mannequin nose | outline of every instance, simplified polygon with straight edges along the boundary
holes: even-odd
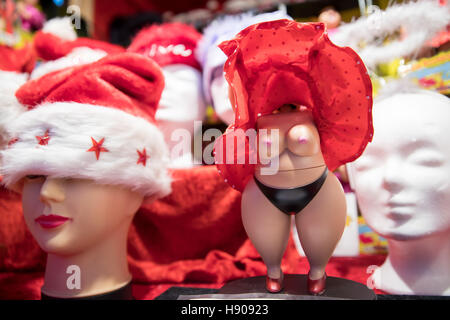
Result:
[[[304,124],[300,124],[294,126],[290,128],[287,134],[288,149],[293,153],[300,156],[308,156],[313,155],[319,152],[319,142],[320,142],[318,134],[311,125]]]
[[[45,203],[54,202],[61,202],[65,200],[65,194],[64,189],[62,185],[62,179],[58,179],[50,178],[47,177],[41,188],[40,197],[41,202]]]
[[[401,163],[393,160],[389,160],[384,166],[383,178],[382,183],[382,187],[386,190],[390,192],[395,193],[399,191],[402,187],[401,167]]]

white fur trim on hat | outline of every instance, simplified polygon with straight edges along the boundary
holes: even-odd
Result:
[[[100,184],[117,185],[128,187],[148,197],[162,197],[170,193],[171,179],[167,171],[168,151],[161,133],[153,124],[141,118],[133,116],[118,109],[68,102],[58,102],[51,104],[44,104],[19,116],[8,128],[11,134],[17,141],[1,152],[3,162],[0,173],[3,177],[3,183],[10,189],[26,175],[44,175],[57,178],[69,177],[74,178],[91,179]],[[94,141],[100,144],[98,159],[95,150],[90,149],[95,145]],[[148,158],[142,156],[144,149]],[[45,143],[39,143],[43,138]]]
[[[445,28],[450,22],[450,11],[449,6],[442,6],[435,0],[424,0],[420,1],[394,5],[383,11],[376,11],[367,17],[362,17],[354,22],[340,26],[337,32],[330,34],[331,41],[339,46],[349,46],[358,53],[368,68],[375,68],[377,64],[389,62],[399,57],[405,57],[415,53],[423,46],[434,36]],[[383,42],[386,37],[396,32],[402,27],[406,36],[403,40],[391,41],[385,46]],[[362,42],[365,46],[359,46]]]
[[[66,17],[58,18],[58,17],[50,20],[45,23],[42,30],[43,32],[52,34],[64,40],[73,41],[77,39],[77,35],[75,31],[70,17]]]
[[[30,79],[35,79],[40,77],[51,72],[74,66],[78,66],[94,62],[99,60],[108,54],[102,50],[87,48],[89,47],[80,47],[74,49],[67,55],[61,58],[51,61],[44,62],[38,65],[33,71],[30,76]]]

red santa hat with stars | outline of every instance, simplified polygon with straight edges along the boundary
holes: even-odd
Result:
[[[0,153],[2,162],[0,172],[3,176],[3,184],[12,190],[25,175],[45,175],[50,177],[91,179],[100,184],[121,185],[139,192],[145,196],[160,197],[167,195],[170,191],[171,180],[166,170],[169,159],[163,136],[154,123],[154,118],[164,85],[163,75],[159,66],[152,60],[133,53],[125,53],[108,56],[93,63],[54,72],[26,83],[16,93],[17,100],[28,109],[8,125],[7,130],[11,139],[8,147]]]

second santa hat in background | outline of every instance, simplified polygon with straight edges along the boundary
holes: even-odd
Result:
[[[156,117],[158,125],[163,134],[171,152],[171,167],[176,168],[190,167],[194,164],[191,148],[191,139],[194,135],[194,122],[203,120],[206,108],[202,93],[201,83],[202,79],[200,65],[195,56],[196,47],[202,36],[193,27],[180,23],[168,23],[160,25],[154,25],[143,29],[138,33],[129,47],[127,51],[141,54],[154,60],[162,67],[165,80],[165,85]]]

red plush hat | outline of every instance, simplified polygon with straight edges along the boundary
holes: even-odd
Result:
[[[46,22],[43,29],[35,34],[34,41],[34,47],[39,58],[46,61],[39,64],[33,71],[30,78],[34,79],[51,72],[69,67],[90,63],[98,60],[109,54],[120,53],[126,51],[122,47],[105,42],[86,38],[78,38],[73,28],[72,21],[68,16],[61,18],[54,18]]]
[[[124,53],[106,57],[96,62],[51,73],[23,85],[16,93],[17,99],[29,109],[8,125],[7,129],[12,139],[8,148],[1,152],[2,163],[1,172],[6,186],[11,187],[27,174],[90,179],[103,184],[123,185],[139,192],[146,196],[165,196],[170,190],[170,178],[167,173],[168,151],[161,133],[154,124],[154,117],[164,85],[164,79],[159,66],[152,60],[133,53]]]
[[[371,82],[363,62],[352,49],[335,46],[329,39],[323,23],[300,23],[289,20],[279,20],[252,25],[240,32],[235,39],[223,42],[220,47],[228,57],[224,70],[235,100],[235,122],[217,142],[216,147],[226,139],[240,134],[240,130],[255,129],[256,121],[259,116],[270,114],[284,104],[294,104],[306,106],[311,110],[321,139],[321,149],[328,168],[332,170],[345,163],[356,159],[363,151],[372,138],[373,132],[371,111],[372,105],[372,89]],[[243,189],[254,171],[254,164],[223,164],[217,163],[218,170],[229,184],[239,190]],[[234,149],[234,160],[238,159],[238,154],[255,152],[254,146],[241,146]],[[216,150],[216,162],[223,157],[222,150]]]
[[[40,58],[44,60],[54,60],[65,56],[76,48],[85,47],[92,49],[102,50],[108,54],[112,54],[124,52],[124,48],[113,44],[88,38],[78,38],[74,40],[67,40],[51,33],[47,33],[42,31],[38,31],[35,36],[34,41],[35,50]]]
[[[195,50],[199,41],[203,36],[192,27],[188,25],[180,23],[168,23],[161,25],[155,25],[142,29],[136,36],[129,47],[128,51],[142,54],[153,59],[161,66],[177,64],[184,64],[200,70],[201,68],[195,56]]]

